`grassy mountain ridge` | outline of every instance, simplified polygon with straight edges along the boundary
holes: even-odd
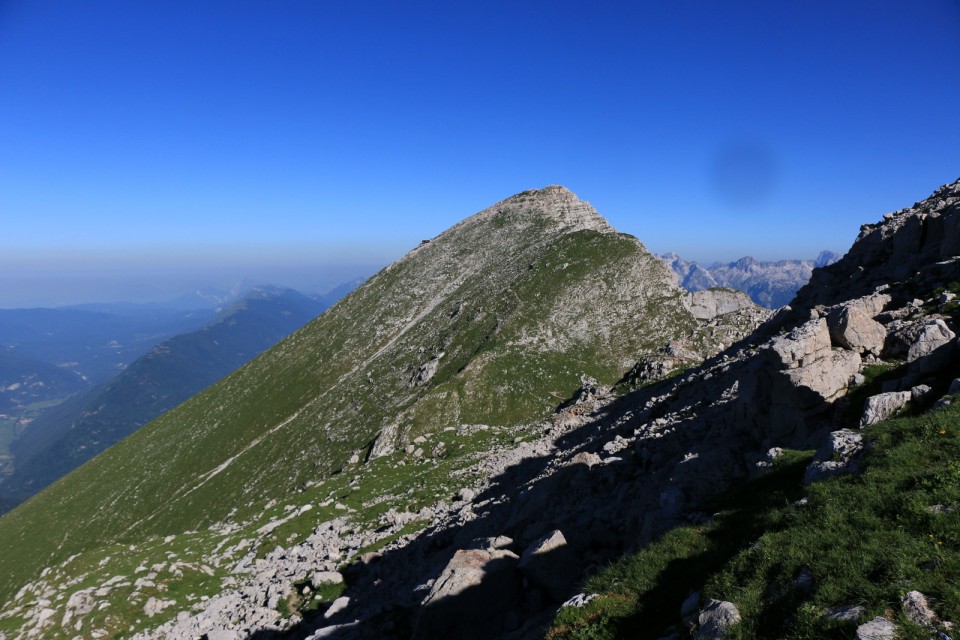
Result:
[[[580,386],[583,374],[612,385],[640,355],[690,333],[695,323],[666,267],[633,238],[614,232],[592,209],[563,188],[553,187],[512,197],[456,225],[377,274],[326,313],[256,359],[105,452],[0,519],[0,542],[17,552],[0,557],[0,602],[46,566],[85,550],[199,529],[230,518],[245,518],[261,512],[267,502],[293,493],[306,483],[339,471],[354,453],[365,454],[376,439],[382,450],[461,422],[507,424],[544,415]]]

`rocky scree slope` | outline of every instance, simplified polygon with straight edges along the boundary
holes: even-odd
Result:
[[[330,569],[368,547],[440,520],[452,481],[482,473],[483,462],[572,396],[581,403],[622,379],[641,358],[652,364],[623,383],[639,386],[748,334],[767,315],[745,301],[700,296],[697,306],[676,284],[672,274],[634,238],[615,232],[590,206],[560,186],[516,195],[458,224],[380,272],[322,316],[252,362],[82,466],[0,520],[0,541],[10,552],[0,557],[0,628],[27,637],[128,634],[190,611],[232,584],[264,595],[239,597],[248,607],[229,605],[212,619],[230,633],[295,624],[300,613],[282,609],[292,586],[310,577],[305,567]],[[280,545],[307,545],[293,554],[269,549]]]

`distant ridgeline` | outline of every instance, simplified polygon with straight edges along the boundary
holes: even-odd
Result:
[[[27,426],[18,429],[9,445],[11,457],[0,480],[0,512],[6,511],[148,422],[212,384],[321,313],[330,305],[291,290],[273,287],[258,287],[225,308],[201,328],[165,340],[124,368],[112,378],[92,387],[71,370],[39,362],[28,378],[41,380],[39,385],[25,385],[25,389],[50,396],[53,406],[31,415]],[[22,356],[0,350],[0,366],[17,364],[21,370],[27,365]],[[8,317],[46,311],[55,318],[57,310],[31,310],[19,312],[7,312]],[[122,317],[117,317],[111,330],[121,333],[125,326]],[[42,345],[42,338],[37,336],[32,350],[54,348]],[[114,317],[78,309],[73,314]],[[60,338],[65,350],[73,346],[67,335]],[[191,312],[190,317],[207,318],[202,312]],[[135,327],[139,324],[135,317],[129,324]],[[68,382],[80,383],[62,388]],[[0,400],[13,393],[0,394]]]
[[[799,289],[809,281],[814,268],[824,267],[835,262],[840,258],[839,254],[825,250],[820,253],[815,260],[758,261],[748,256],[731,263],[716,263],[706,266],[684,260],[673,252],[658,256],[666,262],[677,275],[682,286],[689,291],[700,291],[718,287],[731,288],[746,292],[754,302],[767,308],[776,309],[788,304]]]

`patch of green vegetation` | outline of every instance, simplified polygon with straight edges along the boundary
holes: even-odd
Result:
[[[647,548],[612,565],[586,582],[585,589],[602,595],[583,609],[564,609],[557,615],[551,638],[655,638],[670,626],[679,625],[679,606],[689,591],[703,589],[703,597],[732,601],[744,620],[727,637],[743,639],[788,638],[805,639],[852,638],[856,625],[829,620],[823,614],[832,608],[861,604],[866,610],[862,622],[878,615],[893,616],[900,629],[899,638],[929,639],[931,631],[918,628],[901,613],[901,597],[912,589],[924,593],[943,620],[960,620],[960,503],[960,407],[954,405],[944,410],[892,420],[869,427],[870,444],[859,475],[841,476],[803,488],[799,483],[809,454],[795,454],[773,472],[720,499],[726,506],[714,521],[702,527],[683,527],[669,532]],[[798,576],[809,575],[809,587],[804,587]],[[807,503],[793,502],[806,491]]]
[[[841,426],[849,428],[858,428],[860,418],[863,412],[864,404],[869,397],[881,393],[884,382],[896,380],[904,375],[907,364],[887,362],[878,362],[878,363],[865,366],[861,373],[865,379],[863,383],[850,389],[843,401],[845,405],[842,410],[840,418]]]
[[[723,568],[747,543],[783,521],[784,515],[781,510],[803,494],[799,484],[813,453],[788,451],[778,460],[774,470],[742,487],[717,498],[710,507],[719,512],[713,521],[701,526],[680,527],[670,531],[638,553],[623,558],[587,580],[582,590],[602,596],[582,609],[563,608],[557,616],[549,636],[554,639],[617,638],[658,638],[666,627],[678,622],[680,604],[692,590],[699,588],[695,576],[708,575]]]

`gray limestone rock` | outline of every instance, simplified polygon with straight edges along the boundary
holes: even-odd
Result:
[[[699,618],[699,629],[696,637],[706,640],[718,640],[725,637],[729,628],[740,622],[741,618],[738,610],[734,604],[730,602],[710,599],[700,613]]]
[[[936,628],[941,624],[939,618],[929,605],[924,594],[915,590],[906,593],[901,602],[905,615],[913,622],[918,625],[932,629]]]
[[[323,584],[342,584],[344,580],[342,574],[336,571],[317,571],[312,574],[311,578],[311,582],[316,588]]]
[[[911,399],[912,402],[916,402],[921,400],[928,396],[932,390],[928,385],[916,385],[910,389]]]
[[[570,591],[579,572],[579,565],[562,532],[558,530],[554,530],[534,543],[523,552],[518,567],[525,577],[532,583],[544,589],[554,600],[561,601],[570,595]]]
[[[828,610],[823,617],[832,620],[855,623],[865,614],[866,610],[862,605],[847,605]]]
[[[713,288],[692,293],[685,300],[687,306],[693,316],[702,320],[710,320],[722,315],[753,307],[754,303],[746,293],[738,290]]]
[[[863,449],[863,434],[857,431],[846,429],[831,432],[825,443],[818,449],[814,459],[806,470],[803,482],[807,484],[825,479],[843,472],[854,473],[859,470],[856,458]]]
[[[142,609],[147,616],[152,617],[163,611],[163,610],[176,603],[174,600],[164,600],[154,597],[150,597]]]
[[[458,637],[467,640],[480,640],[495,636],[504,630],[504,614],[516,607],[519,588],[517,569],[518,557],[514,553],[504,550],[458,550],[436,580],[429,594],[423,603],[414,633],[414,638]]]
[[[956,348],[955,341],[956,335],[950,330],[942,319],[936,318],[923,324],[917,338],[909,348],[907,355],[907,361],[912,364],[911,371],[916,374],[930,373],[939,369],[948,363]]]
[[[878,616],[872,620],[859,626],[856,632],[856,640],[893,640],[896,636],[896,626],[890,621],[885,618]]]
[[[912,395],[910,391],[904,391],[900,392],[891,392],[879,394],[871,397],[867,399],[860,421],[860,426],[864,427],[878,423],[892,416],[907,404],[911,399]]]
[[[826,321],[818,319],[807,322],[785,335],[776,337],[769,344],[769,350],[775,363],[779,364],[781,369],[793,369],[798,368],[829,353],[831,348],[830,332]]]
[[[561,606],[564,607],[581,608],[585,606],[590,602],[599,597],[599,594],[587,594],[581,593],[575,595],[564,602]]]
[[[955,339],[956,335],[950,330],[942,319],[936,318],[923,324],[919,333],[915,341],[910,347],[908,351],[907,358],[908,362],[913,362],[932,353]]]
[[[350,598],[346,596],[342,596],[337,598],[336,598],[324,614],[324,618],[329,619],[343,611],[350,605]]]
[[[886,338],[887,332],[884,326],[874,320],[865,313],[856,307],[842,306],[832,310],[828,316],[829,331],[834,343],[838,346],[864,353],[871,353],[878,356],[882,352]]]

